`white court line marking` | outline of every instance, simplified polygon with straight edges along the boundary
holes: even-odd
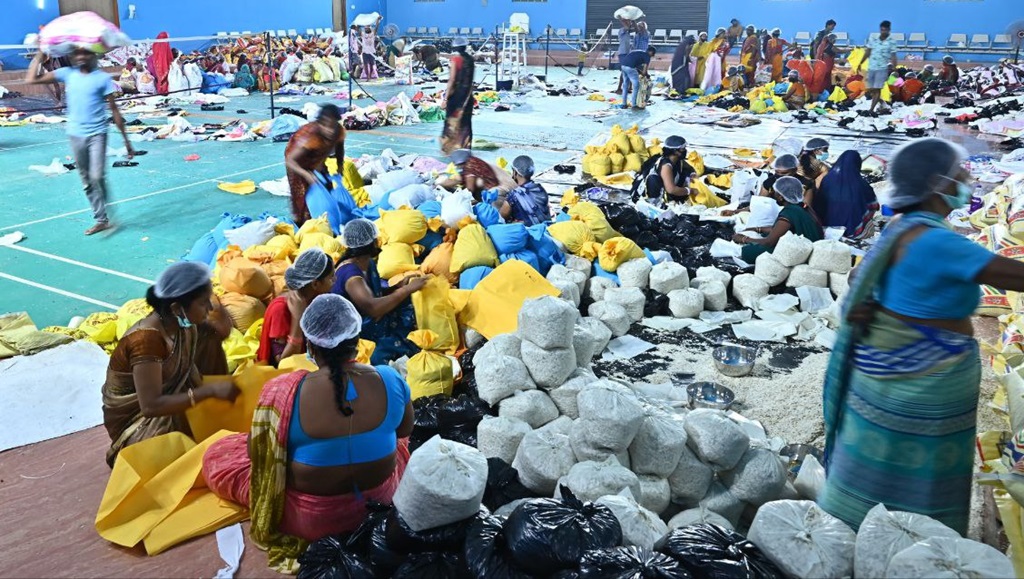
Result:
[[[135,281],[149,285],[153,285],[155,281],[117,271],[86,263],[75,260],[25,247],[14,245],[0,245],[0,247],[4,247],[15,250],[77,266]]]
[[[115,311],[119,310],[119,306],[108,303],[85,296],[28,280],[0,272],[0,278],[5,279],[54,293]]]
[[[143,199],[207,183],[215,183],[226,178],[262,170],[281,165],[284,161],[280,162],[203,180],[156,191],[112,202],[107,205],[115,205]],[[12,230],[27,226],[46,222],[70,216],[91,212],[91,209],[82,209],[40,219],[4,227],[0,227],[0,231],[5,231]]]

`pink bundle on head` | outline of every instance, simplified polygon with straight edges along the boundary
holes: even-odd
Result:
[[[52,56],[65,56],[77,49],[85,49],[98,54],[104,54],[112,49],[129,45],[131,40],[118,27],[92,12],[84,11],[61,16],[47,24],[39,33],[39,46],[41,51]]]

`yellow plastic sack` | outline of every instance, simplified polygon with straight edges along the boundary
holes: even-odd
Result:
[[[749,110],[756,114],[763,114],[767,112],[767,105],[765,101],[761,98],[756,98],[758,99],[751,100]]]
[[[635,172],[640,171],[643,162],[639,154],[635,153],[631,153],[625,157],[625,164],[624,171],[631,171]]]
[[[293,250],[286,246],[279,245],[273,246],[266,244],[254,245],[243,251],[243,256],[257,263],[263,264],[272,261],[281,260],[285,260],[291,257]]]
[[[606,97],[602,94],[598,93],[591,93],[587,98],[588,101],[595,101],[602,102],[606,101]]]
[[[330,236],[334,236],[326,216],[309,219],[303,224],[295,235],[296,241],[301,245],[306,235],[310,233],[321,233]]]
[[[341,243],[329,233],[325,233],[318,231],[310,231],[303,235],[298,251],[295,256],[313,247],[319,247],[336,262],[340,259],[344,249]]]
[[[250,296],[233,292],[226,292],[219,297],[220,303],[226,310],[232,321],[233,326],[241,332],[246,332],[254,323],[263,318],[266,308],[264,304],[260,299]]]
[[[116,339],[120,340],[124,335],[132,326],[150,314],[153,311],[144,298],[127,301],[117,312],[116,331]]]
[[[611,167],[612,173],[619,173],[623,171],[625,167],[625,156],[620,153],[614,153],[609,156]]]
[[[407,365],[407,381],[410,388],[412,401],[426,396],[440,395],[451,396],[454,382],[452,361],[442,353],[437,341],[438,336],[431,330],[419,329],[408,334],[408,339],[422,350],[410,358]]]
[[[443,351],[453,355],[460,345],[460,336],[454,307],[449,298],[450,286],[446,279],[441,277],[431,276],[425,286],[419,291],[412,294],[411,299],[415,313],[418,330],[430,330],[434,336],[431,341],[432,345],[430,349]]]
[[[646,153],[647,149],[646,143],[644,141],[643,137],[636,134],[630,134],[629,137],[630,148],[632,153],[640,154],[641,153]]]
[[[612,164],[609,156],[601,154],[593,154],[589,166],[591,175],[595,177],[601,177],[612,173]]]
[[[194,407],[186,409],[185,413],[195,441],[202,442],[219,431],[242,432],[249,432],[253,414],[263,387],[268,381],[289,371],[265,365],[251,365],[234,376],[203,376],[204,384],[231,379],[241,392],[234,402],[211,398],[201,401]]]
[[[624,186],[627,188],[635,181],[635,174],[630,172],[624,172],[622,173],[617,173],[609,175],[605,177],[596,178],[597,181],[605,185],[612,186]]]
[[[560,202],[560,207],[570,207],[580,202],[580,197],[578,192],[576,192],[574,188],[569,188],[564,192]]]
[[[602,243],[607,240],[621,235],[613,229],[601,209],[594,203],[588,201],[578,203],[569,209],[568,214],[576,221],[581,221],[589,227],[598,243]]]
[[[652,138],[647,148],[648,155],[653,156],[657,154],[661,154],[663,149],[663,145],[659,138]]]
[[[222,182],[217,186],[220,190],[238,195],[248,195],[254,193],[256,190],[256,183],[252,180],[246,180],[239,182]]]
[[[691,190],[690,199],[693,204],[698,205],[702,205],[709,208],[715,208],[727,205],[726,201],[720,198],[710,191],[707,185],[700,179],[694,179],[690,186]],[[692,192],[696,189],[696,193]]]
[[[152,555],[190,538],[248,518],[248,509],[223,501],[213,501],[201,497],[214,496],[206,487],[202,475],[202,458],[209,446],[232,432],[220,431],[198,444],[181,432],[173,432],[142,441],[124,448],[117,457],[95,518],[95,528],[101,537],[115,544],[130,548],[145,540],[147,552]],[[195,508],[196,503],[205,508]]]
[[[468,302],[472,290],[456,289],[452,288],[449,293],[449,298],[452,305],[457,316],[461,316],[462,311],[464,310]]]
[[[463,227],[459,232],[455,243],[449,272],[459,273],[472,267],[481,266],[497,267],[499,262],[495,247],[483,227],[476,222]]]
[[[380,238],[382,244],[395,243],[413,244],[421,240],[426,235],[428,230],[426,218],[422,212],[410,209],[402,209],[391,211],[380,210],[380,218],[377,222]]]
[[[712,185],[721,189],[728,189],[731,187],[732,179],[732,173],[725,173],[727,174],[715,175],[709,175],[706,179],[708,185]]]
[[[77,329],[83,332],[88,336],[88,340],[102,346],[115,342],[117,339],[117,314],[106,312],[97,312],[87,316]]]
[[[890,88],[888,83],[884,83],[881,92],[881,99],[888,103],[892,103],[892,92]]]
[[[837,103],[842,103],[848,101],[848,96],[841,86],[836,86],[828,98],[829,102]]]
[[[265,243],[266,246],[274,248],[279,248],[285,250],[289,256],[298,251],[298,243],[291,234],[280,234],[273,237]]]
[[[571,220],[550,224],[547,229],[549,234],[563,245],[569,253],[592,260],[596,257],[600,246],[596,241],[593,231],[582,221]]]
[[[304,354],[295,354],[280,361],[278,365],[278,369],[289,372],[299,370],[304,370],[312,373],[320,368]],[[357,352],[355,358],[357,363],[369,365],[376,346],[375,342],[360,339],[357,345]]]
[[[518,324],[518,312],[526,300],[547,295],[557,297],[561,293],[527,263],[517,260],[509,260],[498,267],[481,281],[471,292],[468,300],[460,315],[460,319],[464,325],[475,330],[488,339],[500,334],[515,332]]]
[[[431,274],[442,277],[447,280],[449,284],[456,284],[459,278],[459,274],[451,272],[451,262],[455,246],[454,242],[447,241],[440,244],[433,249],[422,262],[419,270],[426,274]]]
[[[855,48],[848,54],[848,60],[851,70],[851,74],[857,74],[859,71],[866,72],[866,65],[865,52],[864,48]]]
[[[600,267],[606,271],[614,273],[622,263],[634,259],[645,258],[646,256],[643,251],[636,243],[629,239],[624,237],[616,237],[605,242],[601,247],[598,258]]]
[[[263,299],[268,297],[272,294],[273,286],[267,274],[260,265],[244,257],[235,257],[221,267],[219,277],[221,285],[225,290]]]
[[[411,245],[403,243],[390,243],[381,247],[381,253],[377,261],[378,272],[382,279],[387,279],[403,273],[416,270],[415,255]]]
[[[686,160],[689,165],[693,168],[697,176],[702,176],[705,171],[705,167],[703,159],[699,152],[695,150],[690,150],[687,155]]]
[[[620,133],[615,135],[609,140],[607,144],[615,147],[618,153],[624,156],[632,152],[632,149],[629,136],[624,133]]]
[[[38,330],[28,314],[23,312],[0,315],[0,359],[14,356],[19,354],[30,355],[64,344],[74,341],[68,333],[60,332],[48,332]]]
[[[224,351],[227,362],[229,372],[233,373],[236,369],[242,365],[255,360],[258,351],[259,343],[259,337],[251,338],[236,328],[232,328],[230,334],[222,343],[222,348]]]

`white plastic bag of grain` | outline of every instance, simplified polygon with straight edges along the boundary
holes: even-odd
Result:
[[[558,299],[573,306],[574,308],[578,308],[581,302],[581,298],[578,286],[571,280],[564,278],[560,278],[548,281],[559,291]]]
[[[648,475],[638,475],[640,486],[640,497],[638,500],[639,504],[650,511],[660,515],[667,510],[671,502],[671,490],[667,478],[659,477]]]
[[[464,334],[466,347],[470,349],[475,348],[484,344],[486,340],[483,335],[471,328],[466,328]]]
[[[559,280],[569,281],[576,285],[580,294],[584,293],[589,274],[565,267],[559,264],[554,264],[547,274],[546,279],[553,284]]]
[[[415,531],[436,528],[474,516],[479,510],[486,486],[488,474],[487,458],[478,450],[466,445],[435,436],[418,448],[410,457],[403,476],[393,497],[395,507],[409,527]]]
[[[589,323],[585,325],[580,319],[574,326],[573,331],[572,345],[576,356],[576,361],[577,367],[586,367],[591,364],[594,356],[598,351],[600,337],[596,336],[592,330]],[[608,332],[607,328],[603,328],[605,332]],[[597,323],[603,327],[603,324]]]
[[[473,213],[472,205],[473,201],[472,193],[464,190],[458,192],[452,193],[443,198],[441,202],[441,218],[445,223],[448,228],[456,228],[461,220]]]
[[[578,416],[578,412],[577,399],[579,392],[598,379],[577,369],[564,384],[549,391],[549,395],[561,414],[575,420]]]
[[[808,262],[809,266],[831,273],[837,273],[844,274],[849,272],[852,268],[852,260],[850,247],[844,243],[839,241],[827,240],[823,240],[813,243],[813,251]]]
[[[524,498],[520,499],[516,499],[500,507],[493,512],[494,517],[495,516],[507,518],[515,509],[523,503],[532,500],[532,498]]]
[[[646,297],[643,291],[635,286],[630,288],[610,288],[605,291],[605,300],[612,303],[616,303],[624,307],[632,322],[637,322],[643,319],[643,313]]]
[[[727,519],[735,527],[738,523],[746,506],[745,503],[733,495],[719,480],[715,480],[711,484],[705,497],[700,500],[699,506],[712,511]]]
[[[697,268],[695,279],[717,280],[727,287],[732,278],[731,274],[714,267],[708,266]]]
[[[622,527],[623,541],[623,546],[635,546],[649,550],[653,549],[655,543],[668,533],[668,527],[656,514],[638,504],[630,491],[626,490],[619,494],[600,497],[594,502],[610,509]]]
[[[599,301],[590,305],[588,312],[589,316],[597,319],[606,325],[611,332],[613,337],[619,337],[626,334],[629,330],[632,324],[632,320],[626,310],[622,305],[608,301]],[[703,300],[702,293],[700,298]]]
[[[518,314],[518,334],[523,340],[527,340],[542,348],[564,348],[572,341],[573,327],[579,315],[578,311],[566,302],[550,296],[544,296],[539,298],[525,300]]]
[[[599,302],[604,300],[605,291],[610,288],[616,288],[618,286],[614,280],[608,278],[595,276],[590,278],[588,282],[588,289],[587,296],[594,302]]]
[[[774,287],[786,281],[790,272],[789,268],[783,265],[770,253],[763,253],[755,259],[755,266],[754,275],[766,282],[770,287]]]
[[[505,417],[500,417],[485,416],[477,428],[477,448],[488,458],[499,458],[510,464],[514,459],[520,443],[525,435],[532,431],[531,426],[522,420]]]
[[[689,286],[689,278],[687,269],[683,266],[674,262],[665,262],[654,265],[649,275],[650,288],[664,295],[666,295],[675,290],[687,289]]]
[[[704,307],[705,296],[700,290],[692,288],[673,290],[668,294],[669,300],[669,309],[674,318],[698,318]]]
[[[518,359],[520,357],[521,341],[517,335],[512,333],[496,335],[482,346],[473,357],[473,361],[474,365],[479,365],[484,358],[491,355],[500,355],[511,356]]]
[[[722,411],[707,409],[696,409],[688,414],[685,421],[685,427],[688,437],[688,445],[701,460],[710,464],[719,470],[729,470],[735,467],[748,449],[750,440],[741,427],[731,420]]]
[[[594,337],[595,350],[594,355],[600,355],[606,348],[612,337],[612,332],[604,323],[597,319],[592,317],[583,317],[576,323],[588,328]]]
[[[610,456],[601,462],[591,461],[579,462],[572,467],[567,475],[561,478],[555,490],[555,498],[561,498],[560,488],[563,484],[579,499],[585,502],[592,502],[603,496],[617,494],[625,489],[637,495],[641,492],[640,482],[636,474],[620,464],[616,457]]]
[[[755,506],[759,506],[767,502],[779,499],[787,481],[786,470],[779,456],[770,450],[764,449],[749,448],[732,470],[721,473],[722,481],[733,495],[739,499]]]
[[[788,277],[785,286],[794,288],[808,286],[812,287],[827,288],[829,284],[827,272],[813,268],[807,265],[798,265],[793,268]]]
[[[704,297],[704,309],[710,311],[724,311],[728,301],[728,297],[726,291],[726,287],[719,281],[713,280],[702,283],[700,290]]]
[[[668,521],[668,525],[669,529],[674,529],[703,524],[710,524],[717,525],[731,531],[734,530],[732,523],[724,517],[706,508],[698,506],[694,508],[682,511],[673,517]]]
[[[502,400],[499,404],[499,417],[518,420],[525,422],[533,429],[538,428],[554,420],[559,417],[559,411],[551,399],[545,392],[538,390],[516,391],[513,396]]]
[[[812,454],[806,454],[796,478],[793,483],[794,490],[802,497],[809,500],[816,501],[820,492],[824,487],[826,477],[824,468]]]
[[[844,522],[826,512],[810,501],[775,501],[764,505],[759,509],[751,525],[748,537],[767,557],[789,576],[801,579],[850,577],[854,570],[853,566],[856,535]]]
[[[545,388],[554,388],[563,384],[577,367],[577,358],[572,345],[571,333],[573,326],[569,325],[570,336],[566,347],[543,348],[528,340],[522,340],[522,358],[534,382],[539,386]]]
[[[772,254],[783,266],[792,267],[807,263],[813,251],[813,243],[805,237],[793,234],[793,232],[789,231],[779,239]]]
[[[618,451],[614,449],[600,446],[587,440],[583,424],[579,419],[573,421],[570,431],[569,441],[577,461],[585,461],[602,462],[606,460],[610,457],[615,457],[621,464],[625,465],[629,463],[628,456],[628,450]],[[625,453],[626,459],[622,460],[618,458],[621,453]]]
[[[702,462],[688,447],[684,447],[681,453],[679,462],[675,470],[669,475],[668,480],[670,487],[672,501],[678,503],[686,505],[695,505],[706,495],[714,477],[714,472],[710,466]]]
[[[635,288],[646,289],[649,285],[649,278],[653,266],[648,258],[644,257],[627,261],[619,266],[617,273],[620,282],[620,286],[624,288]]]
[[[572,420],[562,417],[525,435],[518,448],[512,466],[518,471],[520,479],[524,486],[539,494],[551,496],[559,479],[567,474],[573,465],[577,462],[569,442],[568,431],[572,424]]]
[[[887,510],[884,505],[879,504],[868,511],[857,533],[854,563],[854,573],[856,577],[884,577],[891,561],[895,555],[921,541],[938,537],[956,539],[961,538],[958,533],[940,522],[927,516],[912,513]]]
[[[518,391],[536,389],[536,385],[525,363],[517,357],[495,354],[487,356],[476,362],[476,355],[474,359],[476,364],[475,373],[479,397],[493,406]]]
[[[834,296],[838,298],[844,296],[847,292],[849,288],[849,274],[831,273],[829,275],[829,288]]]
[[[565,265],[568,269],[578,271],[588,276],[592,272],[593,264],[590,260],[570,254],[565,255]]]
[[[743,274],[736,276],[733,280],[733,295],[743,307],[754,309],[759,299],[768,295],[770,288],[769,284],[760,278],[752,274]]]
[[[936,537],[924,540],[900,552],[892,558],[884,576],[892,579],[919,578],[967,578],[1008,579],[1016,576],[1012,563],[1008,557],[989,545],[967,539],[957,538]]]
[[[647,405],[644,409],[645,415],[635,437],[629,447],[632,468],[637,473],[667,477],[675,470],[687,440],[684,417],[678,414],[667,412],[655,406]]]
[[[577,399],[579,418],[579,427],[583,439],[595,447],[611,449],[616,453],[627,449],[637,434],[644,418],[644,412],[635,393],[627,387],[604,380],[599,380],[580,392]]]

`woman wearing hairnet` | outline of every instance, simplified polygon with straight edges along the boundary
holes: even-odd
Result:
[[[205,265],[192,262],[178,262],[164,271],[147,291],[146,301],[154,311],[127,330],[112,354],[102,392],[104,424],[113,442],[105,457],[111,468],[121,449],[146,439],[176,431],[191,434],[184,411],[209,397],[232,401],[238,392],[231,381],[222,381],[205,385],[195,363],[198,326],[205,324],[212,308],[211,299],[213,295],[209,269]]]
[[[355,530],[368,515],[367,501],[390,504],[409,459],[408,440],[415,420],[409,387],[398,372],[386,365],[374,367],[355,363],[362,318],[350,302],[332,293],[316,297],[305,310],[299,322],[317,371],[300,370],[268,380],[260,393],[250,432],[228,436],[211,445],[202,459],[205,482],[216,495],[250,508],[252,538],[268,551],[269,565],[280,572],[295,573],[296,559],[310,541]]]
[[[979,348],[973,336],[971,317],[980,299],[979,283],[1015,291],[1024,291],[1024,264],[995,255],[951,229],[945,217],[971,200],[970,174],[960,166],[967,156],[963,149],[939,138],[918,139],[898,149],[889,165],[892,192],[888,204],[901,215],[891,223],[851,277],[843,308],[843,320],[824,383],[824,403],[826,484],[817,501],[824,509],[857,529],[869,509],[882,502],[890,509],[931,516],[965,535],[969,519],[980,372]]]
[[[796,177],[785,176],[776,179],[773,185],[773,198],[783,207],[772,227],[752,230],[766,235],[762,238],[756,238],[740,233],[735,234],[733,241],[744,245],[742,249],[741,258],[748,263],[754,263],[757,257],[764,253],[771,253],[781,238],[788,232],[805,237],[811,241],[818,241],[824,238],[822,227],[803,203],[804,186]]]
[[[416,329],[415,314],[410,299],[411,295],[425,286],[428,278],[421,276],[406,277],[397,287],[386,287],[380,278],[374,261],[381,251],[377,244],[378,230],[371,221],[359,218],[346,224],[342,234],[346,251],[339,266],[331,292],[349,300],[363,317],[362,337],[377,344],[371,359],[374,364],[383,364],[418,351],[417,347],[407,339],[407,334]]]
[[[267,363],[275,367],[284,359],[296,354],[305,353],[305,343],[299,324],[302,314],[315,297],[330,292],[334,282],[335,271],[332,259],[319,248],[311,248],[300,254],[292,265],[285,271],[285,283],[289,291],[273,299],[266,309],[257,357],[257,361]]]

